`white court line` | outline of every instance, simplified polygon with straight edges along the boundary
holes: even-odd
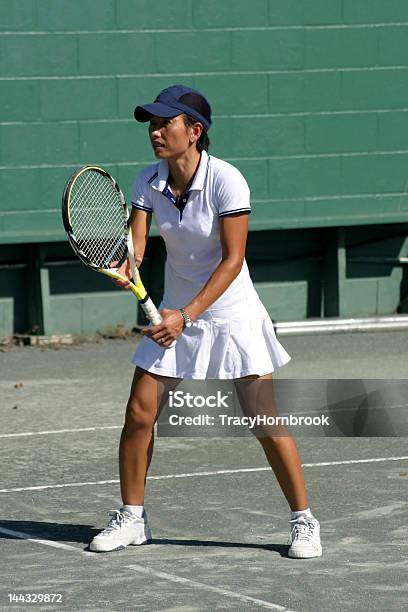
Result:
[[[4,434],[0,434],[0,438],[10,438],[30,436],[43,435],[51,434],[72,433],[91,431],[95,431],[113,429],[121,429],[123,426],[116,425],[118,426],[111,425],[113,426],[103,426],[83,428],[69,429],[53,430],[33,432],[12,433]]]
[[[135,570],[136,572],[151,576],[153,576],[176,583],[181,583],[193,587],[208,591],[239,600],[239,601],[254,604],[264,608],[276,610],[283,612],[294,612],[285,607],[263,600],[244,595],[236,592],[203,583],[168,573],[152,569],[148,567],[133,564],[125,567],[128,569]]]
[[[23,532],[8,529],[0,526],[0,533],[14,537],[19,539],[23,539],[37,544],[44,545],[55,548],[60,549],[79,552],[86,555],[91,556],[96,556],[90,552],[81,550],[76,547],[54,541],[37,538],[30,534]]]
[[[256,468],[246,468],[223,470],[174,474],[153,476],[148,476],[147,480],[162,480],[195,477],[254,472],[270,471],[271,467],[260,467]],[[110,484],[117,484],[121,481],[115,479],[114,480],[94,481],[49,485],[4,489],[0,489],[0,493],[4,493],[30,491],[52,489]],[[302,467],[319,467],[341,465],[371,463],[378,462],[407,460],[408,456],[402,456],[398,457],[386,457],[365,459],[347,460],[326,462],[308,463],[302,464]]]

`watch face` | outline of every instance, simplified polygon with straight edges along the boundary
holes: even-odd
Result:
[[[192,326],[192,322],[193,321],[189,320],[185,322],[185,326],[187,327],[191,327]]]

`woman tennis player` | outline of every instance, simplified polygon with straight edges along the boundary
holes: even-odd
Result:
[[[142,170],[137,177],[133,188],[131,220],[137,265],[143,260],[152,213],[166,245],[165,291],[161,305],[162,323],[143,330],[144,336],[133,358],[136,367],[120,443],[119,456],[122,508],[114,511],[107,527],[91,541],[90,551],[107,552],[149,542],[151,534],[144,506],[145,481],[153,450],[154,426],[158,411],[158,399],[166,381],[185,379],[231,379],[235,381],[271,381],[273,371],[287,363],[291,358],[277,339],[270,319],[253,286],[245,259],[248,219],[251,210],[249,188],[243,176],[235,167],[208,154],[209,141],[207,134],[211,124],[211,107],[199,92],[181,85],[174,85],[162,91],[153,103],[136,107],[134,115],[138,122],[149,122],[149,137],[158,162]],[[317,557],[322,554],[319,523],[310,511],[299,454],[294,439],[288,436],[261,435],[257,436],[291,509],[289,544],[289,556],[299,558]],[[132,278],[126,262],[119,271],[127,278]],[[116,281],[125,289],[128,283]],[[175,339],[176,346],[169,348]]]

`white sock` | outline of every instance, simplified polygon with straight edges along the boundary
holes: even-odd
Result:
[[[131,514],[138,517],[138,518],[142,518],[144,510],[144,506],[138,505],[125,505],[127,504],[123,505],[121,509],[126,511]]]
[[[313,517],[310,508],[306,508],[305,510],[293,511],[291,511],[291,520],[293,520],[297,518],[301,515],[303,515],[307,517]]]

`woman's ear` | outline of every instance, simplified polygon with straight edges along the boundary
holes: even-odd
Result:
[[[191,127],[192,133],[190,138],[191,142],[197,142],[199,139],[203,131],[203,127],[202,124],[197,122]]]

